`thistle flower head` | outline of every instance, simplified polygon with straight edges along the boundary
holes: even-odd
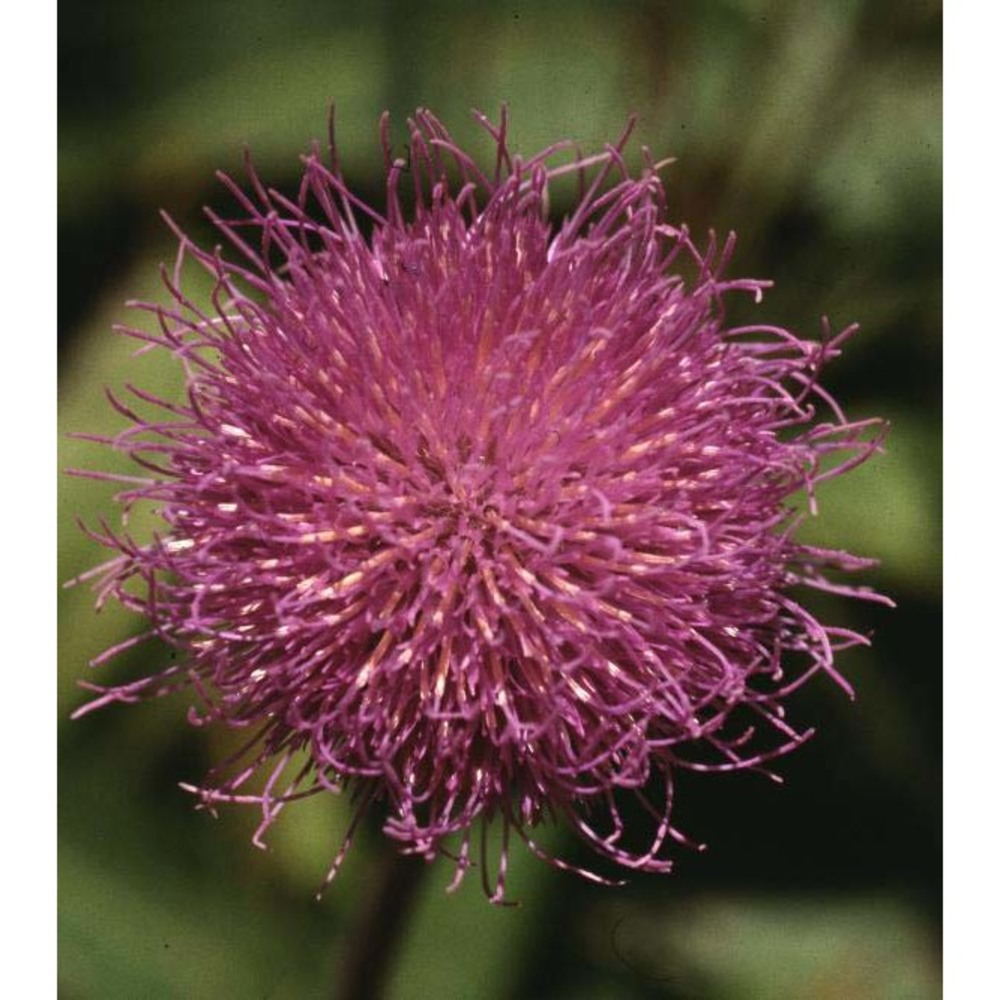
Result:
[[[699,250],[685,230],[668,223],[658,163],[631,174],[621,153],[627,137],[586,158],[564,142],[527,159],[511,154],[506,127],[478,117],[495,144],[495,162],[484,168],[458,147],[438,120],[423,110],[409,124],[409,157],[394,159],[382,120],[387,180],[384,214],[362,202],[345,184],[334,152],[328,165],[314,149],[295,201],[265,187],[248,163],[249,192],[223,177],[241,207],[240,219],[211,218],[234,252],[200,250],[182,232],[169,307],[140,303],[157,327],[124,332],[174,354],[187,371],[187,399],[178,403],[133,390],[154,417],[114,401],[131,426],[109,442],[148,469],[120,498],[155,503],[164,525],[152,540],[135,540],[125,530],[93,533],[116,554],[100,570],[99,592],[147,616],[150,631],[185,654],[165,672],[99,691],[86,709],[189,689],[197,705],[192,719],[248,729],[245,750],[194,790],[204,805],[248,800],[262,808],[261,835],[288,801],[315,792],[352,788],[358,817],[373,806],[405,852],[453,858],[458,882],[472,862],[471,831],[476,821],[503,827],[499,879],[488,891],[502,901],[510,832],[551,861],[531,833],[546,818],[565,822],[605,858],[632,870],[667,871],[675,773],[757,767],[807,737],[784,720],[783,698],[815,673],[848,687],[834,668],[834,651],[862,637],[820,624],[799,602],[799,585],[843,590],[822,573],[862,567],[866,561],[796,542],[793,498],[864,460],[877,447],[876,421],[850,423],[816,379],[852,330],[811,343],[773,325],[726,328],[721,300],[734,291],[760,297],[767,283],[723,277],[733,241]],[[195,305],[182,290],[184,261],[202,264],[216,279],[211,310]],[[576,206],[560,223],[549,219],[549,191],[562,177],[579,182]],[[643,843],[622,817],[622,795],[633,795],[651,816]]]

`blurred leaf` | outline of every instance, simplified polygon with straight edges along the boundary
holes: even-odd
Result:
[[[753,193],[756,211],[763,213],[762,197],[773,203],[787,197],[788,191],[813,169],[811,152],[824,136],[823,108],[850,57],[859,4],[855,1],[788,4],[783,16],[770,18],[766,60],[758,66],[741,95],[745,113],[743,135],[735,159],[732,187],[738,201]]]
[[[626,37],[620,26],[610,26],[605,16],[590,4],[580,5],[568,19],[563,9],[542,7],[532,12],[530,28],[512,19],[498,19],[494,25],[489,46],[484,48],[472,42],[483,31],[478,16],[466,8],[458,29],[469,41],[468,47],[461,47],[454,60],[432,60],[428,66],[428,85],[452,106],[455,120],[465,119],[469,106],[479,106],[493,117],[501,100],[511,104],[514,142],[525,151],[539,150],[555,140],[571,136],[589,150],[614,140],[623,128],[636,96],[624,91],[622,71],[627,62]]]
[[[115,122],[112,129],[95,132],[87,121],[63,126],[60,137],[60,208],[66,218],[121,194],[121,189],[155,203],[166,203],[205,186],[217,169],[238,170],[242,147],[247,144],[262,175],[296,172],[298,155],[307,151],[311,139],[326,139],[326,117],[331,101],[337,103],[339,140],[346,170],[354,175],[381,169],[375,124],[382,107],[378,82],[384,71],[384,52],[372,27],[344,30],[276,45],[258,45],[241,57],[204,65],[175,90],[156,95],[151,101]]]
[[[507,895],[518,906],[498,907],[490,904],[481,888],[478,867],[469,871],[460,889],[450,896],[445,890],[453,875],[453,866],[443,859],[435,867],[416,912],[390,988],[391,1000],[422,1000],[427,997],[495,997],[511,995],[520,968],[518,959],[538,929],[544,894],[556,887],[556,879],[573,877],[553,870],[532,855],[516,836],[512,836],[510,855],[512,882]],[[495,843],[490,854],[494,880],[497,853]]]
[[[316,959],[309,960],[305,936],[294,927],[275,923],[276,914],[253,904],[252,898],[219,893],[219,886],[197,884],[168,857],[152,854],[142,868],[124,865],[112,869],[65,845],[60,851],[60,995],[80,997],[129,996],[148,998],[261,997],[298,997],[315,995]]]
[[[657,914],[648,907],[629,909],[619,907],[590,931],[603,936],[610,921],[616,928],[614,950],[605,943],[606,961],[630,965],[638,981],[670,981],[680,995],[708,996],[716,1000],[783,1000],[792,996],[817,1000],[930,1000],[941,995],[933,931],[903,904],[884,897],[856,897],[837,900],[798,898],[733,898],[705,896]]]
[[[884,452],[858,468],[818,487],[819,517],[805,519],[798,537],[803,541],[877,558],[888,588],[934,594],[939,586],[941,569],[941,449],[939,429],[924,416],[908,410],[894,413],[876,403],[855,405],[852,409],[856,414],[876,414],[889,420],[891,426]]]
[[[59,389],[58,456],[61,473],[59,478],[58,577],[63,584],[108,559],[111,553],[87,537],[76,524],[78,518],[99,531],[102,517],[114,528],[120,523],[120,507],[111,499],[128,485],[72,476],[65,470],[78,469],[129,475],[141,474],[125,455],[106,446],[68,437],[72,433],[113,435],[127,427],[127,421],[114,410],[103,392],[106,386],[119,398],[132,404],[124,385],[130,383],[169,400],[183,400],[183,372],[171,354],[158,348],[139,357],[134,356],[141,343],[111,330],[115,322],[129,322],[152,330],[156,318],[141,318],[123,304],[130,297],[165,303],[167,294],[159,280],[159,262],[172,256],[173,248],[141,254],[120,284],[109,291],[64,363]],[[59,607],[60,714],[65,715],[71,703],[81,700],[74,682],[84,674],[88,660],[141,628],[142,621],[114,604],[95,614],[92,585],[82,584],[63,592]],[[135,507],[127,527],[139,538],[147,537],[156,520],[147,506]],[[208,295],[211,285],[207,275],[189,267],[188,294],[194,297]],[[151,406],[138,402],[139,409],[148,412]]]
[[[942,164],[941,82],[937,67],[921,65],[902,58],[883,64],[857,80],[832,133],[830,148],[810,173],[812,187],[835,231],[884,240],[890,231],[908,230],[921,221],[934,235],[939,231]]]

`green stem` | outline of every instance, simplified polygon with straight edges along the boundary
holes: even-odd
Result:
[[[419,887],[429,866],[423,859],[393,853],[385,858],[379,880],[360,919],[350,934],[347,950],[334,996],[335,1000],[382,1000],[407,922],[407,918],[419,893]]]

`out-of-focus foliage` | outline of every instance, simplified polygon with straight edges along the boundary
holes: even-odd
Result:
[[[829,605],[827,616],[876,633],[874,648],[845,656],[841,665],[859,692],[853,705],[823,681],[802,692],[796,715],[821,730],[813,745],[778,767],[790,781],[781,789],[752,774],[702,779],[681,787],[678,821],[710,851],[682,854],[675,877],[640,877],[624,890],[597,889],[514,852],[512,889],[521,909],[491,909],[472,880],[455,896],[445,896],[443,870],[427,880],[392,980],[391,997],[931,997],[938,994],[940,749],[940,5],[852,0],[468,4],[450,0],[362,4],[102,0],[63,9],[60,27],[60,462],[63,467],[122,468],[109,451],[64,437],[70,429],[105,433],[121,426],[102,392],[130,381],[169,395],[181,389],[177,368],[156,353],[131,359],[135,345],[111,333],[127,298],[157,298],[157,264],[175,254],[156,209],[164,207],[195,236],[215,241],[198,217],[201,203],[226,204],[213,169],[237,172],[244,142],[268,181],[291,190],[307,140],[323,136],[327,104],[336,100],[344,168],[353,186],[377,202],[381,177],[374,122],[384,106],[400,117],[419,104],[433,108],[464,141],[476,142],[468,109],[510,103],[515,145],[529,151],[569,134],[591,149],[616,136],[631,109],[640,114],[639,136],[658,155],[678,158],[666,174],[671,211],[697,234],[734,228],[742,237],[733,271],[777,280],[763,307],[737,310],[819,335],[822,315],[837,328],[858,319],[863,328],[828,377],[850,414],[891,418],[886,455],[822,492],[812,539],[880,557],[877,583],[899,602],[896,612]],[[86,586],[66,591],[60,606],[60,979],[65,997],[328,996],[353,921],[377,878],[376,837],[365,835],[322,904],[311,897],[348,821],[348,804],[327,796],[291,807],[272,832],[270,853],[250,847],[254,815],[230,809],[216,822],[193,812],[177,780],[194,780],[233,743],[227,735],[190,731],[180,702],[113,709],[69,724],[87,660],[138,626],[113,608],[96,615]],[[73,577],[102,557],[74,523],[112,515],[109,485],[65,476],[60,492],[60,581]],[[101,670],[125,677],[143,659],[170,655],[151,643]],[[149,512],[138,511],[133,529],[149,528]]]

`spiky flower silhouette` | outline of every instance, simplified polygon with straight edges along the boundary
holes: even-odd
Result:
[[[155,332],[127,327],[125,333],[173,353],[186,369],[188,396],[182,404],[131,390],[160,414],[146,418],[116,399],[130,427],[106,442],[149,469],[149,480],[130,479],[123,503],[154,502],[164,527],[151,541],[104,528],[93,535],[117,554],[100,569],[99,600],[113,599],[149,618],[150,631],[184,653],[168,670],[99,692],[83,710],[189,689],[199,706],[192,719],[249,730],[243,754],[215,770],[196,792],[204,806],[249,801],[263,810],[258,839],[290,799],[351,787],[356,817],[327,877],[333,878],[363,812],[373,805],[404,852],[453,858],[457,884],[474,859],[472,827],[500,825],[499,877],[483,880],[493,901],[503,901],[511,830],[546,860],[606,883],[612,880],[546,854],[531,832],[546,819],[563,821],[608,860],[637,871],[668,871],[675,773],[758,767],[807,738],[784,720],[783,698],[817,673],[850,688],[834,668],[834,651],[863,637],[819,623],[798,601],[799,584],[874,597],[825,579],[825,570],[857,570],[867,561],[796,542],[794,498],[865,460],[878,445],[878,421],[849,422],[816,378],[853,330],[809,342],[774,326],[725,327],[721,299],[733,291],[760,297],[767,282],[723,278],[733,241],[702,249],[666,219],[660,167],[646,152],[638,175],[622,159],[628,134],[589,158],[563,142],[527,159],[511,154],[505,114],[497,124],[477,116],[495,145],[495,164],[484,170],[426,110],[409,123],[408,158],[392,158],[386,117],[381,130],[387,174],[385,215],[361,201],[342,179],[331,132],[330,165],[313,149],[296,201],[265,188],[248,162],[249,193],[222,177],[241,207],[240,219],[210,218],[238,253],[238,262],[197,247],[181,231],[178,268],[165,279],[172,305],[137,304],[159,321]],[[181,288],[185,258],[208,268],[216,283],[211,309],[195,305]],[[550,186],[562,177],[579,182],[576,206],[558,225],[548,215]],[[644,825],[623,815],[624,795],[652,817]]]

